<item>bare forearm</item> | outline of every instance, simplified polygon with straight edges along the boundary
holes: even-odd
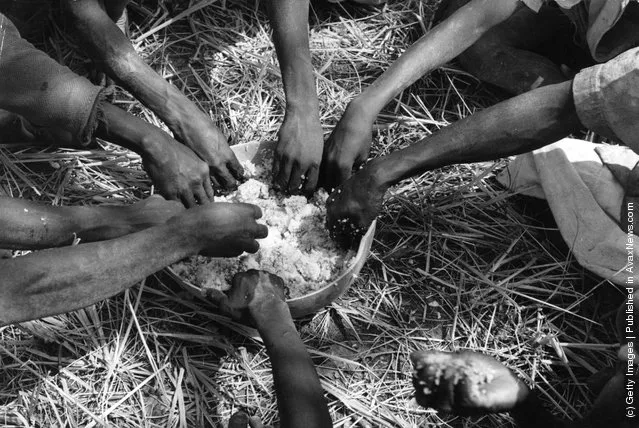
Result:
[[[143,157],[153,150],[156,140],[154,136],[163,131],[143,120],[136,117],[113,105],[105,103],[102,107],[103,116],[98,122],[98,126],[95,132],[96,137],[101,138],[110,142],[127,148],[139,154]]]
[[[26,256],[0,261],[0,325],[13,323],[57,314],[81,308],[117,294],[149,275],[172,263],[197,252],[196,243],[171,225],[167,224],[109,241],[85,244],[62,249],[40,251]]]
[[[29,250],[55,247],[71,244],[75,237],[85,241],[110,239],[134,232],[132,225],[127,220],[128,207],[55,207],[15,198],[0,198],[0,216],[3,226],[0,230],[0,248]]]
[[[318,104],[309,47],[308,20],[309,0],[268,0],[266,5],[273,32],[273,39],[280,66],[287,103],[287,109],[296,108],[312,108],[317,109]]]
[[[149,66],[143,60],[135,51],[130,42],[106,13],[99,7],[95,1],[75,1],[69,0],[65,2],[75,28],[87,52],[104,70],[112,76],[125,88],[160,117],[176,134],[183,135],[182,124],[189,118],[204,114],[194,105],[176,88],[167,82]]]
[[[356,103],[372,117],[377,116],[384,106],[403,90],[427,73],[440,66],[452,60],[472,45],[489,29],[511,16],[518,6],[519,1],[511,0],[474,0],[465,5],[450,17],[435,27],[410,47],[370,86],[356,99]]]
[[[583,127],[577,116],[572,95],[572,81],[540,88],[503,102],[473,115],[442,130],[436,134],[409,147],[373,161],[370,165],[376,172],[376,176],[380,183],[390,186],[404,179],[422,172],[452,164],[485,161],[527,152],[554,142]]]
[[[312,360],[298,334],[286,303],[280,299],[276,298],[266,302],[261,302],[262,307],[258,309],[251,308],[251,314],[257,325],[271,361],[281,423],[282,428],[300,427],[313,428],[329,428],[332,424],[321,386]]]

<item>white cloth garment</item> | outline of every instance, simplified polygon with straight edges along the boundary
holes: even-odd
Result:
[[[639,262],[639,236],[629,233],[622,217],[629,215],[623,210],[625,190],[622,181],[626,181],[639,160],[639,156],[626,147],[595,144],[580,140],[567,138],[527,154],[517,156],[498,177],[499,182],[514,192],[547,200],[563,238],[574,254],[575,258],[583,267],[616,284],[626,287],[639,285],[639,272],[636,267]],[[632,225],[639,229],[639,204],[634,204]]]

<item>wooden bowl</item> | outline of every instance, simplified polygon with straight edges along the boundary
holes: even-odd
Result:
[[[356,254],[345,269],[332,281],[324,286],[306,295],[286,300],[293,317],[298,318],[314,313],[327,306],[346,292],[361,270],[369,254],[374,236],[376,225],[375,220],[360,241]],[[275,145],[274,140],[261,143],[248,143],[235,145],[231,147],[240,162],[249,160],[254,163],[258,163],[271,154]],[[178,276],[171,268],[167,267],[165,271],[179,284],[188,291],[200,297],[209,297],[217,301],[215,295],[222,292],[215,290],[203,289]]]

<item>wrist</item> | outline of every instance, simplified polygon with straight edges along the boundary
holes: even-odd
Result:
[[[286,353],[290,353],[291,349],[287,347],[274,349],[272,347],[273,343],[291,342],[298,335],[287,304],[281,300],[273,305],[259,305],[259,308],[254,305],[249,305],[249,311],[265,344],[271,348],[270,353],[279,351]]]
[[[76,207],[69,217],[73,219],[73,230],[74,238],[78,238],[84,242],[92,242],[113,239],[139,231],[133,226],[129,220],[130,207],[126,206],[121,207],[105,206],[98,207]]]
[[[150,132],[158,129],[145,121],[130,114],[120,108],[105,102],[102,106],[103,117],[98,119],[98,125],[95,134],[98,137],[127,148],[141,155],[144,153],[144,144],[145,138]]]
[[[357,120],[363,120],[368,122],[372,125],[380,111],[383,105],[381,107],[370,98],[364,92],[349,102],[349,103],[345,110],[344,115],[346,117],[350,117],[357,118]]]
[[[205,250],[203,240],[199,238],[198,232],[199,228],[191,221],[189,221],[190,213],[188,211],[173,217],[166,222],[164,226],[168,228],[168,235],[174,237],[177,246],[183,249],[187,255],[193,255],[198,254]]]
[[[313,92],[306,92],[301,95],[287,96],[285,114],[288,116],[295,116],[303,118],[311,118],[319,120],[319,103],[315,94],[315,90],[313,88]]]
[[[310,64],[302,63],[293,67],[292,66],[290,71],[282,70],[284,90],[286,99],[286,112],[307,114],[310,112],[316,113],[319,119],[319,104],[314,76],[312,66]]]
[[[269,323],[277,322],[286,319],[290,317],[290,312],[285,301],[281,298],[273,294],[270,294],[258,299],[253,299],[248,305],[249,311],[254,320]]]
[[[389,171],[384,158],[377,158],[370,161],[366,164],[364,168],[367,172],[368,178],[375,188],[385,191],[390,187],[396,183],[390,170]]]
[[[143,134],[138,144],[140,149],[139,153],[143,158],[149,156],[153,156],[159,148],[159,141],[164,140],[164,131],[161,130],[152,125],[149,125]]]

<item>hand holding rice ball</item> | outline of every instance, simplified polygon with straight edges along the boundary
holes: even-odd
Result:
[[[326,203],[327,217],[327,222],[326,226],[332,238],[345,249],[358,244],[360,240],[381,210],[385,193],[389,186],[385,184],[379,179],[380,175],[376,173],[373,162],[360,170],[331,193]]]
[[[451,412],[461,415],[468,415],[507,411],[511,410],[526,400],[530,392],[527,386],[509,369],[493,358],[475,352],[465,351],[457,353],[434,351],[419,351],[410,355],[414,366],[413,382],[416,392],[416,401],[424,407],[432,407],[445,412]]]

